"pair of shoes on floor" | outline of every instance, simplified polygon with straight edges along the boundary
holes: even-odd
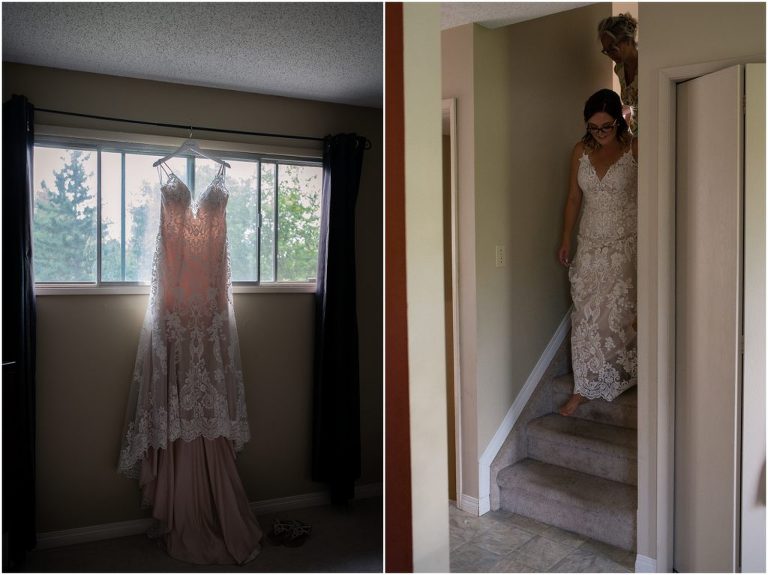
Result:
[[[283,521],[276,519],[273,523],[272,529],[268,536],[271,542],[276,545],[284,545],[288,547],[298,547],[302,545],[310,535],[312,530],[312,526],[297,520],[291,520]]]

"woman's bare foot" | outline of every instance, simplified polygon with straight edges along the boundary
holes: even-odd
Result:
[[[588,399],[578,394],[574,393],[564,405],[559,409],[559,413],[564,416],[568,416],[572,415],[579,405],[588,401]]]

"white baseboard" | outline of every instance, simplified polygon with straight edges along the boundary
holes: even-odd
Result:
[[[153,525],[153,518],[142,519],[111,523],[58,531],[39,533],[37,537],[37,549],[46,549],[76,544],[141,534],[146,532]],[[254,514],[258,515],[329,504],[331,499],[326,492],[318,492],[287,497],[251,502],[250,507]],[[383,483],[361,485],[355,487],[355,499],[360,499],[381,496],[383,492]]]
[[[490,509],[490,467],[492,463],[518,419],[566,336],[571,326],[570,320],[573,307],[569,308],[544,351],[528,377],[523,387],[488,445],[479,460],[479,498],[480,502],[488,501],[486,512]]]
[[[635,573],[656,573],[656,560],[648,557],[643,556],[638,554],[636,557],[635,568]]]
[[[325,492],[317,492],[285,497],[252,502],[250,504],[251,511],[256,515],[260,515],[270,513],[279,513],[284,511],[302,508],[330,504],[330,496]]]
[[[456,506],[460,509],[477,516],[480,516],[490,511],[490,499],[488,498],[481,500],[464,494],[461,498],[461,504]]]
[[[473,515],[479,516],[479,502],[476,498],[469,496],[465,494],[461,494],[460,503],[461,504],[457,506],[462,510]]]
[[[37,534],[37,549],[46,549],[76,544],[129,536],[144,533],[153,526],[153,519],[146,518],[136,520],[104,524],[65,530],[41,533]]]
[[[491,510],[490,499],[489,495],[480,499],[478,503],[478,514],[481,516],[487,513]]]
[[[331,503],[330,497],[327,492],[318,492],[259,501],[250,503],[250,508],[255,515],[259,515],[322,505],[326,505]],[[355,486],[355,499],[361,499],[383,495],[383,483],[376,484],[368,484],[360,486]]]

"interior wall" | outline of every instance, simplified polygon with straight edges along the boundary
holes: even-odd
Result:
[[[657,150],[669,127],[659,125],[658,82],[659,70],[671,67],[733,59],[740,61],[765,61],[765,3],[718,2],[714,3],[640,3],[638,18],[643,40],[639,50],[639,86],[642,128],[639,143],[638,205],[639,209],[638,276],[638,310],[640,318],[638,325],[638,419],[644,423],[638,428],[638,554],[657,561],[657,570],[671,570],[670,535],[667,529],[668,499],[656,489],[659,466],[669,467],[670,462],[657,460],[657,439],[666,430],[659,428],[657,405],[659,398],[658,379],[669,367],[660,363],[657,342],[667,340],[668,334],[660,332],[659,320],[659,299],[666,296],[659,291],[660,279],[657,263],[662,253],[669,254],[669,245],[659,245],[660,221],[665,221],[668,215],[660,212],[658,193],[659,164]]]
[[[443,255],[441,119],[440,72],[440,16],[439,3],[405,3],[403,9],[405,148],[405,197],[409,391],[410,409],[413,546],[413,568],[415,572],[428,571],[447,572],[449,568],[449,526],[448,507],[445,342]]]
[[[451,136],[443,134],[442,139],[442,197],[443,235],[444,303],[445,327],[446,383],[447,419],[448,463],[448,482],[449,500],[457,501],[456,468],[456,447],[455,434],[456,430],[455,411],[453,325],[453,304],[452,237],[451,172]]]
[[[475,172],[474,83],[474,25],[470,24],[443,31],[441,35],[441,71],[443,99],[456,98],[457,177],[459,246],[458,261],[459,273],[458,284],[460,339],[461,418],[461,455],[462,493],[456,494],[460,501],[463,495],[478,498],[478,482],[477,463],[479,459],[477,436],[477,327],[475,257],[474,240],[475,233],[474,176]]]
[[[582,111],[585,100],[596,90],[612,85],[612,65],[601,53],[596,34],[597,22],[611,14],[612,5],[604,2],[493,30],[472,24],[442,31],[442,74],[443,98],[457,98],[461,350],[463,495],[480,498],[478,463],[570,305],[568,274],[556,261],[567,189],[570,151],[583,132]],[[508,259],[505,267],[495,267],[495,246],[504,245]]]
[[[561,237],[563,210],[567,194],[571,151],[584,132],[582,113],[585,100],[597,90],[611,86],[612,65],[601,52],[596,33],[597,22],[611,14],[611,4],[600,3],[493,30],[475,27],[475,186],[478,383],[477,410],[479,454],[486,449],[570,306],[570,288],[566,271],[555,258]],[[499,244],[506,248],[507,260],[505,267],[495,267],[495,247]]]
[[[38,296],[38,530],[44,532],[142,518],[136,482],[117,475],[116,468],[129,385],[148,296],[141,295]],[[323,136],[328,133],[357,132],[372,141],[373,148],[365,154],[357,212],[357,274],[360,351],[362,475],[359,484],[376,484],[382,482],[382,221],[383,167],[382,110],[6,63],[3,67],[3,101],[13,94],[24,94],[35,106],[90,114],[233,129]],[[260,293],[234,295],[252,439],[238,458],[238,467],[251,502],[322,491],[324,487],[310,480],[314,295]],[[179,131],[133,126],[48,115],[44,123],[177,136]]]

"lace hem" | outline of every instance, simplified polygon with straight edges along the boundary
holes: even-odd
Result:
[[[131,479],[139,479],[141,464],[148,454],[150,449],[167,449],[175,441],[179,439],[189,442],[199,438],[213,440],[223,437],[233,441],[235,452],[240,452],[250,440],[250,435],[247,424],[244,432],[242,425],[238,422],[231,422],[231,430],[211,430],[206,432],[189,430],[185,433],[175,433],[166,437],[159,437],[150,441],[148,437],[129,439],[121,450],[118,472]]]
[[[591,400],[600,399],[611,402],[626,391],[637,385],[637,379],[633,378],[620,384],[615,388],[602,388],[600,382],[596,381],[590,382],[585,382],[581,384],[577,383],[574,384],[574,393]]]

